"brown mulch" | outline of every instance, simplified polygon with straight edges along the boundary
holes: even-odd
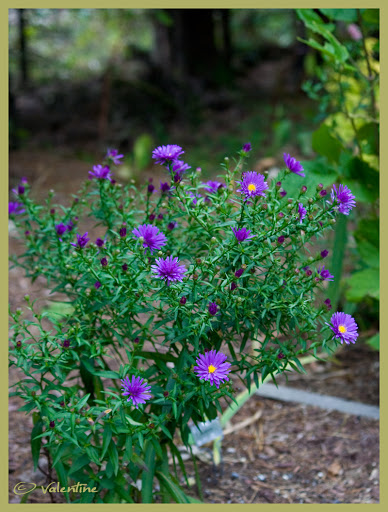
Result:
[[[256,422],[240,430],[226,435],[222,444],[222,463],[215,468],[211,462],[197,460],[205,503],[379,503],[379,421],[298,404],[284,403],[253,396],[232,420],[232,425],[252,417],[260,408],[263,412]],[[290,374],[286,385],[370,404],[378,405],[379,365],[379,354],[359,342],[354,346],[343,348],[331,359],[323,363],[315,362],[307,366],[308,375]],[[57,478],[47,479],[45,474],[47,466],[43,455],[40,461],[41,470],[33,472],[30,448],[31,417],[17,410],[23,403],[13,396],[9,401],[9,502],[18,503],[21,499],[13,491],[16,484],[22,481],[45,485]],[[69,181],[65,171],[75,167],[51,155],[46,161],[43,153],[35,156],[38,160],[27,162],[23,156],[14,155],[10,161],[14,176],[26,176],[32,181],[42,175],[40,169],[51,169],[40,184],[44,189],[55,188],[61,197],[75,191],[80,182],[78,170],[85,176],[90,166],[81,161],[77,170],[73,170]],[[39,280],[32,285],[23,276],[19,268],[10,271],[9,291],[11,308],[22,305],[25,293],[42,297],[42,304],[46,299]],[[53,496],[37,489],[29,495],[28,503],[49,503]],[[17,368],[11,367],[9,379],[11,386],[19,377]],[[20,244],[10,235],[10,252],[20,250]],[[189,459],[187,469],[191,484],[194,476],[193,465]],[[193,496],[199,497],[195,484],[186,489]],[[211,444],[202,447],[202,452],[210,454],[212,448]],[[63,495],[55,494],[54,499],[63,503]],[[278,384],[286,384],[285,377],[279,377]]]

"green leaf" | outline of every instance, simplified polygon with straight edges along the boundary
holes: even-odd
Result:
[[[90,463],[90,457],[86,453],[81,456],[82,457],[75,458],[68,474],[70,475],[71,474],[76,472],[80,469],[84,467],[86,465]]]
[[[368,268],[355,273],[348,279],[347,283],[349,286],[345,293],[346,299],[352,302],[359,302],[366,296],[370,296],[379,300],[379,269],[375,268]]]
[[[143,471],[142,476],[142,487],[141,489],[142,503],[153,503],[153,482],[154,478],[156,461],[155,456],[155,451],[152,443],[147,440],[145,450],[145,463],[149,471]]]
[[[89,394],[87,394],[83,397],[82,398],[77,404],[75,408],[78,410],[80,410],[86,403],[90,396],[90,392]]]
[[[360,256],[365,263],[370,267],[378,269],[380,266],[379,250],[373,245],[369,242],[365,240],[361,240],[357,245],[357,249]]]
[[[37,436],[41,436],[43,429],[43,422],[40,420],[35,423],[35,424],[31,432],[31,450],[34,467],[34,472],[36,469],[38,464],[40,452],[42,441],[42,437],[40,437],[36,439],[33,439]]]
[[[168,492],[172,497],[176,503],[190,503],[190,502],[187,496],[177,483],[175,483],[173,477],[170,475],[168,476],[157,470],[156,474],[161,486],[164,486]]]
[[[118,452],[115,444],[112,439],[111,441],[108,449],[108,453],[110,461],[113,467],[114,473],[116,475],[117,475],[119,467],[119,461]]]
[[[312,137],[312,147],[314,151],[321,155],[326,157],[330,163],[338,163],[341,153],[343,149],[341,142],[332,135],[330,127],[323,123],[317,130],[313,132]]]
[[[344,21],[348,23],[349,23],[357,21],[358,16],[357,15],[357,10],[348,8],[349,9],[320,9],[321,12],[327,17],[332,20],[339,21]]]
[[[366,343],[373,349],[378,351],[379,349],[379,333],[378,333],[372,337],[373,338],[368,339]]]
[[[65,468],[62,462],[58,462],[55,467],[55,470],[57,474],[57,476],[61,486],[67,488],[68,486],[68,473]],[[64,493],[65,495],[66,500],[69,504],[70,500],[69,493]]]
[[[104,429],[103,440],[102,451],[100,456],[100,460],[103,460],[104,457],[109,445],[112,438],[112,430],[110,425],[108,424],[107,423]]]
[[[143,134],[135,139],[133,150],[135,166],[138,172],[144,169],[150,164],[151,160],[151,154],[153,146],[153,141],[152,137],[148,134]]]

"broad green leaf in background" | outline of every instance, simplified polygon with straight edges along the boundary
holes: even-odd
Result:
[[[321,12],[331,20],[349,22],[349,23],[358,21],[357,20],[357,13],[356,9],[320,9]]]
[[[367,295],[377,299],[379,299],[379,270],[376,268],[368,268],[363,270],[362,270],[355,273],[348,279],[347,283],[349,286],[345,293],[346,299],[350,301],[357,302]]]
[[[327,125],[323,123],[317,130],[313,132],[312,137],[312,147],[314,151],[321,155],[326,157],[330,163],[338,163],[341,153],[343,149],[341,142],[332,135],[332,130]]]
[[[375,350],[379,350],[379,333],[378,333],[372,337],[373,338],[368,339],[366,343],[372,348]]]

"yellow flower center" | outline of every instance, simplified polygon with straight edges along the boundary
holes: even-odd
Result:
[[[347,331],[345,326],[343,325],[338,325],[340,326],[338,328],[339,332],[343,333],[347,333],[345,332]]]
[[[256,191],[256,186],[252,183],[248,185],[248,190],[251,191]]]
[[[214,373],[216,369],[217,368],[212,365],[211,364],[208,368],[208,372],[210,373]]]

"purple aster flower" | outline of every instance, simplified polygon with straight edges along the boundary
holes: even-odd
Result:
[[[14,202],[9,202],[9,214],[12,215],[12,214],[16,215],[24,213],[26,211],[23,204],[22,203]]]
[[[126,236],[127,232],[127,231],[125,227],[121,227],[123,228],[120,228],[119,233],[120,237],[122,237],[122,238]]]
[[[298,203],[298,208],[299,220],[301,224],[303,220],[306,216],[307,211],[306,208],[304,208],[302,203]]]
[[[241,268],[239,269],[235,272],[235,277],[240,278],[244,271],[245,270]]]
[[[300,176],[305,177],[305,175],[303,167],[299,161],[292,157],[288,154],[284,153],[284,160],[287,167],[290,171]]]
[[[179,156],[184,153],[181,147],[177,145],[167,145],[165,146],[160,146],[153,150],[152,154],[152,158],[155,159],[155,164],[167,165],[178,159]]]
[[[175,160],[177,161],[173,161],[172,164],[171,172],[175,175],[177,174],[182,175],[189,169],[192,167],[190,166],[183,161],[179,160]]]
[[[208,309],[209,313],[213,316],[216,315],[217,311],[218,311],[218,307],[216,303],[212,302],[210,304],[209,302]]]
[[[167,239],[163,233],[159,231],[159,228],[150,224],[141,225],[137,228],[135,228],[132,232],[137,238],[144,237],[143,248],[149,248],[151,255],[154,250],[160,250],[162,246],[166,245]]]
[[[231,364],[225,361],[227,356],[215,350],[211,350],[203,354],[199,354],[196,360],[196,366],[194,366],[194,371],[199,378],[210,381],[211,385],[215,384],[218,389],[221,381],[228,380],[227,374],[229,373]]]
[[[240,228],[242,229],[234,228],[232,226],[232,230],[235,236],[238,241],[238,243],[240,243],[245,240],[253,238],[256,235],[251,235],[251,230],[247,230],[246,228]]]
[[[12,188],[12,192],[17,196],[18,195],[23,195],[25,191],[25,187],[21,184],[19,184],[17,188],[13,189]]]
[[[231,288],[231,292],[232,291],[237,288],[237,284],[234,282],[232,282],[231,286],[230,290]]]
[[[143,378],[132,375],[131,381],[128,376],[121,380],[123,388],[123,396],[128,396],[127,402],[132,401],[132,405],[138,408],[139,404],[143,404],[152,397],[149,393],[151,387]]]
[[[94,283],[94,287],[97,289],[99,289],[101,286],[101,282],[97,281]]]
[[[98,247],[102,247],[104,245],[105,241],[105,240],[100,239],[102,238],[97,238],[96,242],[95,242]]]
[[[83,248],[84,248],[90,239],[87,237],[88,233],[87,231],[85,234],[81,236],[82,235],[77,234],[77,243],[72,243],[70,244],[76,247]]]
[[[100,261],[102,266],[104,267],[108,265],[108,261],[106,257],[103,257]]]
[[[191,192],[188,192],[187,195],[188,195],[192,198],[193,198],[191,203],[193,204],[191,205],[196,205],[198,201],[198,197],[199,198],[203,197],[199,194],[195,194]]]
[[[106,156],[107,159],[109,159],[116,165],[122,164],[122,162],[120,160],[125,156],[122,154],[118,155],[118,150],[116,149],[108,149]]]
[[[332,314],[331,321],[331,325],[327,324],[331,328],[334,333],[334,338],[339,338],[341,343],[345,342],[347,344],[354,343],[358,336],[358,332],[357,331],[358,327],[354,319],[351,315],[340,312]]]
[[[323,250],[320,254],[322,258],[324,258],[328,256],[329,252],[329,251],[325,249],[326,250]]]
[[[152,271],[156,277],[167,280],[166,281],[168,287],[172,281],[183,281],[183,276],[187,271],[184,265],[180,265],[177,257],[173,258],[174,257],[170,256],[164,259],[160,258],[156,259],[156,264],[151,266]]]
[[[176,174],[173,177],[174,183],[180,183],[183,177],[183,174],[178,173],[174,173]]]
[[[317,272],[318,274],[321,278],[323,280],[333,281],[334,280],[334,276],[326,269],[325,269],[324,265],[318,267]]]
[[[245,154],[246,153],[250,152],[252,148],[251,143],[245,143],[243,146],[242,150]]]
[[[226,186],[222,183],[217,181],[209,181],[205,183],[202,183],[202,185],[207,191],[211,193],[216,194],[219,189],[224,187]]]
[[[89,179],[94,179],[92,178],[101,179],[107,179],[112,182],[111,177],[111,172],[109,167],[107,166],[103,166],[99,164],[100,165],[93,166],[93,171],[89,171]]]
[[[55,229],[58,236],[61,237],[67,230],[67,226],[62,223],[55,225]],[[62,239],[60,238],[59,239],[62,243]]]
[[[338,190],[334,184],[331,193],[331,204],[335,203],[339,213],[346,215],[348,215],[352,208],[356,206],[356,202],[354,201],[355,197],[351,192],[349,188],[345,185],[339,185]]]
[[[66,227],[68,231],[72,231],[72,230],[74,227],[74,223],[70,220],[68,224],[67,223]]]
[[[242,181],[237,181],[242,187],[236,191],[246,195],[247,198],[257,196],[265,196],[265,190],[268,189],[268,184],[264,180],[264,176],[254,171],[244,172]]]
[[[166,182],[164,183],[160,182],[160,190],[162,194],[169,194],[171,189],[170,185]]]

